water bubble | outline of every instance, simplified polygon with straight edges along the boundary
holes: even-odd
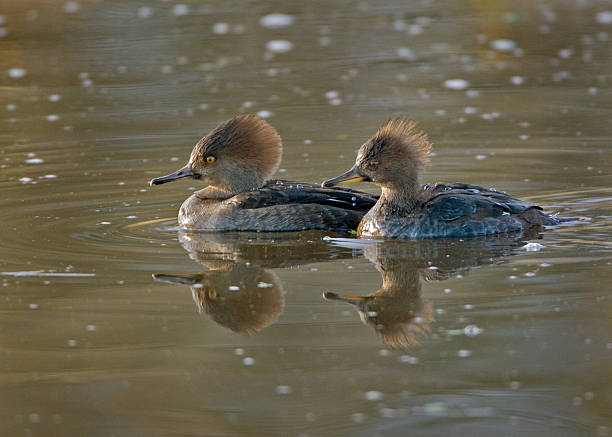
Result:
[[[242,361],[245,366],[251,366],[255,365],[255,359],[251,357],[245,357]]]
[[[276,394],[281,395],[287,395],[292,393],[292,387],[287,385],[278,385],[276,388]]]
[[[351,415],[351,418],[354,423],[362,423],[365,421],[365,417],[363,413],[355,413]]]
[[[512,76],[510,80],[513,85],[517,85],[518,86],[523,84],[524,82],[524,78],[520,76]]]
[[[23,183],[24,183],[24,184],[32,181],[32,178],[27,177],[23,177],[18,180]]]
[[[485,155],[479,154],[474,157],[477,160],[483,160],[487,158],[487,156]]]
[[[403,355],[399,357],[399,361],[402,363],[414,365],[418,364],[419,360],[418,357],[416,357],[408,355]]]
[[[276,53],[285,53],[291,51],[294,45],[289,41],[285,40],[271,40],[266,43],[266,48],[269,52]]]
[[[137,11],[137,16],[140,18],[148,18],[152,16],[153,12],[151,8],[147,7],[139,7]]]
[[[444,82],[444,87],[455,90],[462,90],[468,87],[469,86],[469,82],[463,79],[449,79]]]
[[[234,351],[234,355],[239,356],[243,355],[245,351],[243,350],[245,349],[239,348],[235,348]]]
[[[272,116],[272,112],[267,110],[262,110],[260,111],[259,111],[255,114],[260,118],[264,118],[262,119],[268,118]]]
[[[32,159],[27,159],[25,162],[28,164],[40,164],[44,162],[42,159],[38,158],[30,158]]]
[[[75,13],[80,9],[80,5],[78,2],[74,1],[69,1],[64,4],[64,11],[67,13]]]
[[[414,54],[413,50],[407,47],[401,47],[397,49],[397,54],[399,58],[404,59],[411,61],[413,61],[417,59],[416,55]]]
[[[173,8],[173,14],[176,16],[183,16],[188,14],[189,12],[189,8],[187,5],[183,4],[175,4]]]
[[[612,11],[601,11],[603,12],[598,12],[596,15],[596,21],[601,24],[612,24]]]
[[[472,354],[473,353],[469,350],[462,349],[462,350],[457,351],[457,356],[461,358],[466,358],[471,356]]]
[[[24,77],[27,73],[27,70],[22,68],[12,68],[8,70],[8,73],[9,77],[14,78],[20,78]]]
[[[35,304],[33,303],[28,305],[29,309],[38,309],[38,304]]]
[[[71,340],[68,340],[67,345],[70,347],[76,347],[77,345],[77,341],[73,339],[69,339]]]
[[[231,291],[239,291],[240,289],[240,287],[239,286],[231,285],[229,287],[228,285],[228,290]]]
[[[282,28],[290,26],[294,23],[295,19],[292,15],[285,14],[279,13],[273,13],[261,17],[260,21],[260,25],[267,28],[271,29],[275,29]]]
[[[507,39],[496,39],[498,40],[493,40],[490,44],[493,49],[500,51],[511,51],[516,47],[516,43],[514,41]]]
[[[575,52],[571,49],[561,49],[559,52],[559,57],[563,58],[564,59],[570,58],[573,54]]]
[[[546,247],[540,243],[530,242],[520,248],[528,252],[535,252],[539,251],[544,248]]]
[[[229,23],[220,22],[219,23],[215,23],[213,26],[213,33],[220,35],[227,34],[229,31]]]
[[[96,325],[95,325],[89,324],[91,325],[87,325],[86,330],[87,328],[87,331],[93,332],[97,330],[97,329]]]
[[[473,325],[468,325],[464,327],[463,331],[466,336],[470,337],[474,337],[482,333],[482,329],[477,326],[472,324]]]
[[[381,400],[384,396],[382,392],[378,391],[369,391],[364,393],[364,399],[370,401],[377,401]]]

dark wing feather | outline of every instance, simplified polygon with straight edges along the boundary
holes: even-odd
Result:
[[[505,193],[487,189],[479,186],[460,183],[450,185],[438,184],[432,187],[424,186],[421,196],[423,200],[423,206],[434,216],[445,221],[453,221],[470,216],[474,218],[483,217],[498,217],[506,215],[519,215],[531,208],[542,209],[531,204],[512,197]]]
[[[354,190],[339,188],[323,188],[318,185],[280,180],[271,180],[259,189],[239,194],[234,197],[238,206],[243,209],[254,209],[287,204],[309,204],[327,206],[365,213],[376,203],[378,196]]]

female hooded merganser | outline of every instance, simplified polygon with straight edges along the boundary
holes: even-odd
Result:
[[[546,226],[559,224],[559,220],[544,213],[540,207],[511,197],[505,193],[472,185],[460,183],[449,185],[440,184],[419,186],[418,179],[420,170],[428,163],[431,145],[424,133],[416,129],[414,121],[399,117],[389,121],[371,138],[361,146],[354,166],[346,173],[322,183],[323,188],[343,184],[364,181],[374,182],[382,188],[381,195],[376,204],[362,219],[358,228],[358,235],[398,238],[469,237],[522,231],[535,226]]]
[[[337,231],[355,229],[364,214],[375,204],[377,196],[353,190],[334,188],[322,188],[317,185],[270,179],[280,164],[282,149],[281,138],[273,127],[263,120],[251,115],[240,115],[222,123],[195,145],[187,165],[172,174],[150,180],[150,185],[156,185],[184,178],[200,179],[207,187],[194,193],[181,206],[178,218],[179,225],[183,228],[206,231],[297,231],[312,229]]]

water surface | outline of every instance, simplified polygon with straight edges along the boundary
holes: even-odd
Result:
[[[0,249],[0,430],[3,436],[112,435],[302,436],[499,435],[604,436],[612,434],[611,172],[612,112],[611,75],[612,7],[605,1],[585,0],[549,2],[422,1],[306,2],[160,2],[6,0],[0,12]],[[422,179],[427,182],[466,182],[496,188],[543,205],[547,211],[583,219],[538,235],[468,241],[360,242],[347,235],[312,232],[293,234],[190,234],[177,231],[176,214],[181,202],[198,186],[195,180],[148,188],[147,181],[183,166],[196,139],[239,111],[260,114],[278,129],[286,147],[278,178],[318,182],[350,168],[356,150],[387,118],[402,114],[416,119],[433,141],[435,154]]]

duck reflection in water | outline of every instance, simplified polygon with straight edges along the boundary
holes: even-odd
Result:
[[[365,257],[375,264],[383,279],[381,288],[366,296],[361,296],[324,292],[323,296],[328,300],[338,300],[350,303],[356,307],[362,322],[375,330],[381,342],[392,348],[403,349],[418,345],[427,336],[435,319],[433,305],[422,296],[421,278],[430,281],[440,281],[466,274],[470,268],[482,265],[501,263],[504,256],[512,255],[514,249],[522,245],[522,240],[514,240],[510,238],[489,238],[468,240],[428,240],[419,242],[390,240],[369,242],[364,249]],[[337,239],[334,244],[345,245],[355,245],[348,239]]]
[[[284,308],[285,293],[279,278],[270,268],[281,268],[352,256],[352,250],[344,248],[331,246],[326,242],[322,241],[319,234],[305,232],[295,236],[246,233],[194,233],[180,232],[179,240],[191,259],[203,265],[208,270],[195,274],[178,275],[157,273],[152,276],[156,281],[189,286],[198,311],[217,324],[238,333],[252,335],[271,325],[278,319]]]

